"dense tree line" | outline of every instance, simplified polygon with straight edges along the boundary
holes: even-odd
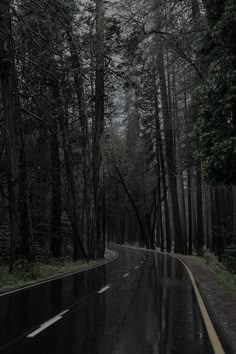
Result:
[[[0,139],[0,229],[9,229],[10,253],[10,270],[19,259],[34,260],[45,231],[47,235],[44,246],[53,257],[64,256],[66,246],[75,259],[103,257],[106,238],[118,242],[139,242],[150,248],[158,247],[169,252],[174,248],[176,252],[192,254],[194,248],[200,255],[206,246],[221,257],[225,247],[236,241],[235,168],[236,107],[235,42],[236,6],[232,0],[190,0],[186,1],[136,0],[105,2],[101,0],[78,1],[74,0],[37,1],[5,0],[0,3],[0,124],[1,128]],[[71,245],[66,245],[65,232],[71,234]]]
[[[114,129],[115,138],[111,144],[110,160],[113,167],[110,171],[110,182],[113,186],[110,194],[109,217],[109,235],[120,242],[140,241],[152,248],[157,245],[163,250],[171,251],[171,244],[173,240],[175,251],[191,255],[194,248],[200,255],[206,247],[221,257],[225,247],[235,242],[235,111],[235,47],[233,37],[235,33],[235,4],[231,1],[153,1],[145,1],[131,1],[119,3],[119,25],[122,30],[118,46],[122,45],[122,62],[120,68],[124,81],[124,89],[126,100],[124,115],[127,122],[125,131],[121,133]]]
[[[50,2],[42,0],[36,2],[12,1],[3,1],[0,6],[1,42],[1,128],[1,160],[2,164],[1,185],[1,193],[2,207],[2,214],[10,227],[11,269],[17,260],[26,258],[29,262],[34,259],[33,239],[38,227],[44,223],[49,225],[50,241],[50,251],[52,255],[58,257],[63,255],[63,243],[62,226],[63,218],[69,219],[73,237],[73,259],[103,257],[104,249],[103,215],[104,211],[103,198],[103,188],[104,158],[103,154],[104,124],[104,5],[102,0],[81,5],[74,1],[58,1]],[[6,215],[6,205],[9,204],[9,216]]]

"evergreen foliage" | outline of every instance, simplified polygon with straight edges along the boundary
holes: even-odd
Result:
[[[235,183],[236,169],[236,47],[235,43],[236,33],[236,6],[235,1],[228,0],[226,1],[207,1],[208,17],[209,26],[202,42],[200,54],[200,59],[207,68],[206,78],[199,86],[196,93],[195,107],[197,118],[197,122],[195,128],[195,133],[198,137],[198,151],[207,179],[213,182]]]

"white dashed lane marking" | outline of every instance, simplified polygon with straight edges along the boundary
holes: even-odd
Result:
[[[127,273],[123,275],[123,279],[124,278],[128,277],[129,273]]]
[[[111,286],[111,284],[108,284],[108,285],[100,289],[98,292],[100,294],[104,292],[110,288]]]
[[[34,337],[52,325],[63,318],[63,316],[70,310],[66,310],[55,316],[46,322],[41,325],[40,326],[39,328],[28,335],[27,338],[32,338]]]

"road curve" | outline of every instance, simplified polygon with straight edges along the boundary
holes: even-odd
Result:
[[[201,354],[214,353],[211,342],[208,336],[189,275],[181,262],[166,255],[115,247],[110,247],[119,253],[119,257],[114,261],[104,266],[28,289],[0,298],[0,352],[11,354],[101,354],[151,354],[158,353]]]

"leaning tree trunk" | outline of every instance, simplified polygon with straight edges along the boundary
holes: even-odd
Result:
[[[145,226],[142,219],[142,216],[139,211],[128,189],[124,179],[121,173],[120,172],[118,167],[115,161],[114,162],[114,169],[118,176],[119,177],[118,182],[122,185],[123,189],[129,200],[134,212],[137,219],[140,230],[141,241],[145,244],[148,249],[150,248],[150,243],[148,235],[147,235]]]
[[[103,226],[103,217],[104,207],[103,203],[104,199],[103,197],[104,181],[104,0],[96,0],[96,87],[95,110],[95,119],[93,153],[93,180],[94,196],[95,218],[94,233],[95,231],[95,258],[99,258],[104,256],[104,244],[103,239],[105,236]]]

